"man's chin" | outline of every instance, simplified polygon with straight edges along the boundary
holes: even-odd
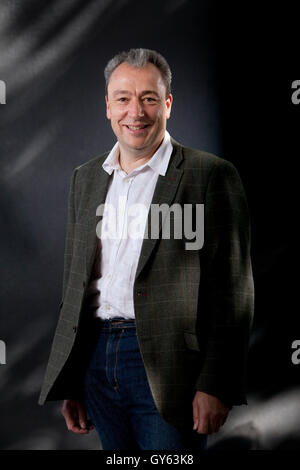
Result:
[[[147,146],[143,145],[139,146],[127,146],[127,149],[133,153],[139,153],[144,151],[147,150]]]
[[[135,139],[135,141],[129,142],[124,142],[125,145],[128,150],[135,151],[141,151],[151,147],[151,145],[149,142],[149,141],[142,140],[138,141],[138,139]]]

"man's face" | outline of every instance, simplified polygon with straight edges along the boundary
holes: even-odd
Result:
[[[143,68],[132,67],[128,63],[124,62],[115,69],[110,78],[108,85],[106,100],[107,112],[107,118],[111,120],[111,125],[120,145],[121,149],[132,154],[148,153],[150,154],[155,151],[163,139],[166,127],[166,121],[170,116],[172,97],[171,93],[166,100],[166,88],[159,70],[153,64],[149,63]]]

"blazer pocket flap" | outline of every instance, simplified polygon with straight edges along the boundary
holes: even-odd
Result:
[[[199,347],[197,335],[194,333],[192,333],[184,331],[184,337],[187,348],[198,351],[200,350]]]

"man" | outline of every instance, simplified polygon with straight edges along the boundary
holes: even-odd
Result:
[[[166,129],[172,106],[171,73],[165,58],[153,50],[133,49],[113,57],[105,69],[107,115],[118,141],[112,150],[75,169],[71,182],[65,255],[63,294],[59,319],[39,403],[43,404],[47,400],[64,399],[62,410],[68,429],[79,434],[88,433],[95,425],[104,449],[142,449],[195,450],[205,448],[206,436],[220,429],[233,405],[246,404],[245,385],[247,349],[253,314],[253,284],[250,257],[250,235],[248,210],[244,192],[238,173],[232,164],[214,155],[184,147],[170,137]],[[204,244],[187,247],[188,235],[164,237],[164,229],[171,219],[176,226],[173,208],[192,209],[189,222],[199,228],[198,207],[204,207]],[[138,208],[141,237],[129,236],[128,223],[134,221],[132,207]],[[152,208],[163,205],[169,209],[156,228],[150,215]],[[159,236],[148,238],[149,228],[158,229]],[[117,231],[111,231],[112,220]]]

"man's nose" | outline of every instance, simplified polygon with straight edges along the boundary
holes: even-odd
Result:
[[[135,101],[134,99],[130,101],[128,113],[130,117],[136,118],[144,116],[144,112],[142,104],[138,99],[136,100]]]

